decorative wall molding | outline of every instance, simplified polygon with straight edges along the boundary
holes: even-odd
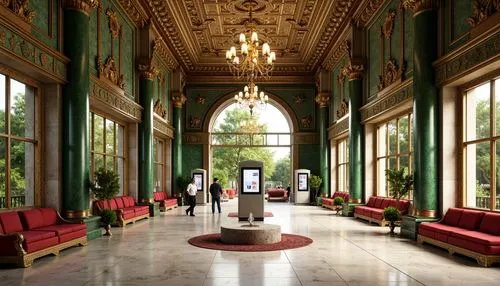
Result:
[[[302,129],[303,128],[311,128],[312,120],[312,115],[309,114],[309,115],[301,117],[300,121]]]
[[[389,9],[388,13],[385,18],[383,26],[381,28],[381,32],[383,36],[386,40],[390,39],[394,30],[394,24],[396,16],[396,11],[393,9]]]
[[[99,0],[63,0],[63,4],[65,9],[76,10],[80,10],[87,14],[89,14],[92,9],[97,8],[99,4]]]
[[[319,142],[319,133],[305,132],[297,132],[292,134],[292,143],[293,145],[312,144],[318,144]]]
[[[182,92],[172,92],[172,101],[175,107],[178,108],[182,108],[187,99]]]
[[[438,9],[440,0],[402,0],[402,5],[404,8],[413,10],[414,15],[418,14],[418,13],[429,10],[434,10]]]
[[[155,130],[172,139],[174,138],[174,129],[166,120],[162,118],[157,115],[155,115],[153,119],[153,126]]]
[[[412,80],[407,80],[396,87],[392,90],[397,90],[394,92],[386,95],[375,100],[364,106],[360,109],[361,115],[361,120],[363,123],[368,120],[373,118],[398,106],[403,102],[409,99],[413,98],[413,91]]]
[[[196,103],[201,105],[205,104],[206,97],[199,95],[196,98]]]
[[[152,57],[144,62],[144,58],[138,63],[137,68],[140,73],[141,77],[147,80],[153,80],[158,76],[160,72],[158,68],[156,66]]]
[[[14,61],[20,61],[29,65],[36,67],[38,72],[44,76],[60,83],[65,83],[67,76],[66,66],[69,61],[65,56],[49,47],[23,30],[19,31],[12,27],[7,23],[0,22],[0,53],[5,54]]]
[[[379,77],[379,82],[377,86],[379,92],[381,92],[382,91],[396,82],[401,82],[404,80],[404,76],[405,68],[404,64],[399,67],[396,64],[395,60],[391,57],[387,62],[384,69],[381,76],[380,74]]]
[[[113,56],[109,56],[106,60],[107,61],[103,64],[101,59],[99,56],[97,60],[98,68],[99,79],[102,80],[107,80],[116,85],[121,89],[123,90],[125,86],[124,77],[124,75],[120,73],[117,67],[115,60]]]
[[[494,14],[500,11],[500,0],[473,0],[473,16],[469,17],[467,21],[470,25],[473,28],[485,21],[488,18]]]
[[[331,97],[330,92],[320,92],[315,98],[316,103],[321,107],[319,108],[325,108],[329,107],[331,99]]]
[[[108,16],[108,24],[109,30],[111,34],[113,39],[117,38],[120,35],[121,31],[121,26],[117,15],[116,12],[108,8],[106,11],[106,16]]]
[[[29,9],[28,4],[29,4],[29,0],[0,0],[0,6],[7,8],[20,18],[25,22],[29,24],[31,24],[33,19],[36,15],[34,11]]]
[[[350,118],[346,117],[345,118],[339,121],[338,121],[330,127],[329,126],[328,133],[328,137],[330,140],[345,132],[349,131],[349,119]]]
[[[183,144],[210,144],[210,138],[209,133],[201,132],[184,132],[182,136]]]
[[[153,53],[155,53],[166,63],[168,68],[171,72],[177,69],[179,65],[177,61],[174,57],[170,52],[165,43],[160,37],[156,37],[152,45],[152,46]]]
[[[326,59],[322,66],[325,70],[332,71],[334,67],[343,56],[348,52],[348,48],[349,42],[348,40],[342,40],[337,42],[333,49],[333,53]]]
[[[385,1],[386,0],[367,0],[369,1],[364,1],[360,6],[360,8],[354,17],[360,27],[366,27],[366,26],[370,21],[375,14]]]
[[[107,87],[105,82],[102,82],[93,76],[91,76],[90,85],[90,95],[91,99],[96,99],[105,104],[106,104],[106,108],[109,108],[134,121],[139,122],[141,121],[142,113],[143,108],[138,104],[131,99],[125,96],[116,93],[112,86],[108,85]]]
[[[436,84],[439,86],[443,86],[474,72],[484,66],[497,62],[500,58],[500,33],[497,28],[496,30],[489,34],[471,41],[449,54],[441,58],[434,63],[436,74]]]
[[[123,9],[128,15],[129,17],[135,24],[138,28],[142,28],[146,26],[149,21],[149,17],[146,12],[142,9],[141,5],[139,4],[137,0],[118,0],[119,3]]]
[[[153,111],[160,117],[164,119],[166,118],[166,116],[167,112],[160,99],[157,99],[154,104]]]
[[[189,121],[189,127],[193,129],[198,128],[202,127],[201,126],[201,119],[197,116],[192,116],[191,114]]]

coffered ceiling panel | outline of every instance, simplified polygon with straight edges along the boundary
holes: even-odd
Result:
[[[251,9],[253,18],[256,23],[260,41],[269,43],[272,51],[276,51],[277,55],[275,73],[312,74],[326,55],[328,47],[331,43],[334,35],[352,12],[354,0],[196,0],[148,0],[148,5],[157,19],[169,36],[170,45],[177,54],[180,62],[190,74],[218,73],[223,74],[228,73],[228,68],[225,62],[225,51],[232,46],[239,47],[239,34],[246,31],[245,24],[249,21]]]

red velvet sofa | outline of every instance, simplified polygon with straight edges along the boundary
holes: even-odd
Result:
[[[488,267],[495,262],[500,262],[500,213],[496,213],[466,209],[454,208],[450,208],[442,220],[435,223],[423,223],[419,226],[417,242],[422,245],[425,242],[431,244],[447,249],[450,254],[457,253],[474,258],[482,266]]]
[[[226,189],[225,191],[229,199],[234,199],[234,198],[236,195],[236,190],[232,189]]]
[[[355,206],[354,211],[354,217],[359,218],[366,220],[370,222],[376,222],[382,227],[390,223],[384,219],[383,214],[384,209],[389,206],[396,207],[396,199],[385,197],[376,197],[372,196],[366,205],[359,206]],[[410,205],[410,202],[406,200],[399,200],[398,209],[402,215],[406,215],[408,213],[408,209]]]
[[[270,188],[267,192],[268,196],[268,200],[269,202],[276,201],[284,202],[288,201],[288,199],[287,190],[283,189],[274,188]]]
[[[86,226],[83,222],[79,223],[71,223],[62,219],[58,213],[52,208],[31,209],[31,210],[4,212],[0,213],[0,263],[14,263],[21,267],[30,267],[34,259],[51,254],[58,255],[59,251],[72,246],[79,245],[83,246],[87,245],[87,233]]]
[[[333,210],[335,209],[334,200],[337,197],[341,197],[343,198],[345,203],[349,202],[349,200],[350,196],[348,192],[334,192],[334,194],[330,197],[332,198],[322,198],[322,207],[328,208]]]
[[[153,195],[154,201],[160,203],[160,211],[166,211],[178,207],[178,204],[177,199],[173,198],[168,198],[168,197],[167,193],[163,192],[154,192]]]
[[[114,198],[110,200],[100,200],[95,203],[97,210],[97,214],[99,214],[104,210],[114,210],[117,214],[117,226],[123,227],[129,223],[134,223],[138,220],[150,217],[149,206],[136,205],[134,198],[130,196],[120,196]]]

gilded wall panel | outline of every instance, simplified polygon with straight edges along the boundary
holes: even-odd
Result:
[[[60,18],[59,15],[59,0],[30,0],[28,5],[29,9],[33,10],[36,14],[32,21],[32,31],[31,31],[34,36],[45,44],[54,49],[58,49],[58,22]]]

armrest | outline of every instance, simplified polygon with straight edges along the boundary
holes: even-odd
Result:
[[[0,255],[7,256],[17,256],[26,254],[26,251],[24,250],[22,246],[24,239],[23,235],[20,233],[12,233],[10,234],[4,234],[0,235]]]
[[[57,216],[58,224],[76,224],[74,223],[80,224],[84,224],[84,223],[83,219],[79,219],[74,221],[70,221],[63,218],[57,210]]]
[[[115,210],[117,217],[117,219],[123,219],[123,210],[121,209],[117,209]]]

